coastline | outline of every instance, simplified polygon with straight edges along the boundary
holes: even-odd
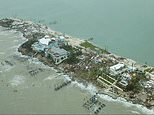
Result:
[[[33,22],[29,22],[28,20],[28,22],[21,20],[15,19],[11,19],[15,21],[20,22],[20,24],[15,24],[14,28],[10,27],[12,28],[6,26],[2,25],[2,22],[0,25],[7,28],[12,29],[14,29],[21,32],[22,34],[23,32],[23,36],[29,40],[29,39],[33,39],[33,35],[30,33],[28,34],[21,28],[25,26],[24,25],[25,22],[29,24],[28,25],[27,27],[31,26],[31,27],[35,26],[34,27],[38,24],[34,24]],[[52,63],[47,63],[46,59],[39,55],[36,57],[42,62],[47,65],[54,67],[55,67],[55,69],[59,71],[69,75],[72,76],[73,76],[72,72],[66,72],[63,67],[65,66],[62,64],[59,66],[58,67],[56,66]],[[42,25],[38,25],[37,28],[38,29],[40,33],[49,34],[54,33],[55,35],[55,33],[59,35],[63,35],[62,33],[54,31]],[[66,39],[72,46],[78,46],[83,42],[85,41],[76,38],[70,37],[72,36],[65,35]],[[85,81],[89,83],[89,82],[93,84],[95,84],[95,81],[91,80],[87,80],[81,77],[77,77],[75,74],[74,78],[80,81]],[[124,58],[125,60],[124,59],[123,63],[130,64],[128,63],[132,61],[134,64],[134,61],[129,59]],[[21,47],[20,46],[19,51],[22,53],[26,55],[27,55],[27,53],[23,51],[25,50],[21,48],[23,47]],[[110,55],[111,55],[118,58],[122,58],[121,56],[118,56],[110,53]],[[141,66],[143,65],[138,65],[135,61],[136,66],[137,66],[142,69],[145,69]],[[37,36],[36,34],[37,39],[41,36],[43,35]],[[7,25],[9,25],[13,24],[11,23],[9,24]],[[121,96],[124,98],[126,97]],[[33,27],[32,30],[34,29],[35,30]],[[29,54],[28,54],[29,56],[31,55]],[[74,42],[75,41],[77,42]]]

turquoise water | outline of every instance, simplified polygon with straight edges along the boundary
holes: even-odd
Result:
[[[59,31],[69,34],[73,36],[80,37],[84,39],[92,37],[95,38],[94,41],[98,46],[107,48],[110,51],[116,54],[131,58],[139,62],[144,64],[146,61],[150,65],[154,66],[154,52],[153,54],[154,46],[154,36],[153,31],[154,21],[154,0],[11,0],[13,1],[7,0],[0,0],[0,17],[16,17],[31,20],[36,22],[40,21],[42,23],[46,24],[52,28]]]
[[[94,37],[94,43],[101,47],[105,47],[110,51],[115,53],[119,55],[125,56],[136,60],[141,63],[147,63],[154,66],[154,57],[153,48],[154,50],[153,27],[154,23],[153,21],[154,17],[153,10],[154,0],[0,0],[0,18],[11,17],[22,18],[27,20],[31,20],[35,22],[40,22],[49,26],[55,30],[63,32],[84,39]],[[54,77],[58,74],[54,71],[49,69],[45,69],[45,72],[38,74],[38,76],[34,77],[29,76],[27,66],[33,67],[42,67],[42,65],[29,62],[19,63],[18,61],[12,60],[15,61],[15,65],[11,68],[4,67],[0,68],[4,72],[0,72],[0,102],[1,100],[0,109],[0,113],[3,114],[39,113],[46,114],[52,113],[67,114],[77,113],[84,114],[90,113],[83,108],[82,109],[83,99],[90,96],[89,91],[85,91],[81,88],[72,86],[72,85],[64,89],[60,92],[56,93],[53,90],[53,86],[57,81],[60,82]],[[153,113],[144,108],[124,102],[120,100],[113,100],[108,97],[103,95],[103,101],[107,106],[102,112],[102,114],[133,114],[146,114]],[[8,34],[8,32],[0,32],[0,62],[11,59],[11,55],[16,54],[17,46],[23,41],[19,38],[22,36],[17,36],[17,33]],[[91,92],[92,90],[90,87],[89,89]],[[14,92],[15,89],[18,92]]]
[[[96,88],[90,84],[86,87],[82,84],[75,81],[71,84],[65,87],[58,91],[54,91],[54,86],[69,78],[68,76],[56,73],[54,69],[47,66],[43,64],[36,59],[29,57],[21,55],[17,50],[18,46],[26,40],[18,32],[8,31],[4,31],[0,27],[0,103],[1,101],[0,108],[0,114],[90,114],[91,112],[82,107],[83,103],[89,98],[97,92]],[[105,95],[101,95],[101,100],[106,106],[101,112],[100,114],[140,114],[150,113],[154,112],[138,105],[134,105],[121,100],[121,99],[114,100],[110,97]],[[39,72],[34,76],[30,76],[29,71],[39,68],[42,68],[43,71]],[[21,62],[18,58],[14,58],[15,55],[21,59],[28,59]],[[5,63],[6,60],[11,62],[13,65],[10,66],[9,64]]]

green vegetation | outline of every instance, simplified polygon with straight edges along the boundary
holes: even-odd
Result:
[[[126,90],[127,91],[133,91],[135,93],[139,93],[137,92],[141,91],[142,87],[139,81],[140,81],[140,78],[138,77],[133,77],[129,84],[127,85]]]
[[[74,54],[76,56],[82,55],[82,53],[81,49],[73,47],[70,45],[63,45],[59,47],[63,49],[64,49],[72,54]]]
[[[79,62],[79,59],[77,57],[80,55],[82,55],[82,51],[80,49],[73,47],[70,45],[64,45],[59,48],[62,48],[69,52],[69,56],[68,59],[65,60],[66,63],[71,64],[75,64]]]
[[[84,40],[86,41],[80,44],[80,45],[84,47],[85,48],[90,48],[92,50],[98,51],[100,53],[109,53],[106,49],[102,49],[94,45],[86,40]]]
[[[110,54],[106,48],[104,49],[99,48],[99,49],[101,52],[102,53]]]
[[[24,48],[29,51],[32,51],[31,45],[36,42],[37,42],[37,40],[31,39],[21,45],[22,48]]]
[[[146,76],[144,72],[140,71],[137,71],[133,74],[135,74],[135,77],[134,75],[126,88],[126,91],[134,91],[132,92],[137,93],[142,90],[142,87],[140,82],[143,81],[147,80],[146,79]]]
[[[102,74],[100,70],[97,68],[93,68],[95,69],[91,69],[89,72],[89,77],[93,79],[97,77],[95,76],[100,76]]]
[[[85,79],[89,79],[89,76],[88,71],[79,70],[78,69],[77,76],[81,76],[80,77]]]
[[[33,39],[36,38],[34,39],[39,39],[44,37],[46,35],[44,33],[36,32],[32,34]]]
[[[74,53],[70,53],[69,57],[65,60],[66,63],[71,64],[75,64],[79,62],[79,60]]]
[[[95,48],[98,48],[91,43],[86,40],[84,40],[86,41],[80,44],[80,45],[86,48],[90,48],[91,50],[95,50]]]

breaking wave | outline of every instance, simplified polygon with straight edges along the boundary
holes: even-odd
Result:
[[[10,84],[13,86],[17,86],[23,84],[25,81],[25,77],[23,76],[16,75],[16,77],[15,75],[11,81],[10,79]]]
[[[129,102],[123,98],[119,97],[117,99],[113,99],[113,98],[107,95],[103,94],[98,94],[98,95],[100,98],[109,102],[114,102],[122,104],[127,107],[134,107],[138,110],[145,114],[154,114],[154,110],[147,109],[147,108],[142,105],[136,104],[131,103],[133,102]],[[87,85],[87,86],[82,83],[80,83],[77,81],[73,81],[72,84],[80,88],[80,89],[88,92],[92,95],[97,94],[95,93],[99,91],[98,90],[94,85],[90,84]],[[68,76],[65,76],[65,79],[70,80],[72,79]],[[135,112],[135,114],[140,113],[136,111],[133,111],[131,112],[133,113]]]
[[[36,58],[32,58],[32,57],[28,59],[29,63],[31,64],[35,64],[41,66],[41,68],[48,69],[53,69],[53,67],[50,67],[46,65],[41,62]]]
[[[57,77],[55,76],[51,75],[47,77],[42,81],[52,80]]]
[[[14,68],[14,66],[4,65],[5,66],[0,65],[0,71],[1,73],[10,71],[10,70]]]
[[[130,111],[134,114],[141,114],[139,112],[135,111]]]

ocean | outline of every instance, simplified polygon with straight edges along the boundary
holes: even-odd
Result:
[[[102,48],[106,48],[113,53],[133,59],[140,63],[147,63],[153,66],[154,64],[154,56],[153,52],[154,46],[153,32],[152,29],[154,22],[153,8],[154,0],[78,0],[31,0],[15,0],[11,1],[5,0],[0,0],[0,14],[1,18],[10,17],[20,18],[47,25],[53,29],[82,39],[94,38],[94,43]],[[36,59],[24,56],[17,52],[17,47],[25,41],[25,40],[20,33],[13,31],[7,31],[0,27],[0,100],[0,114],[39,114],[37,113],[44,114],[89,114],[91,113],[82,107],[85,98],[88,98],[95,94],[97,89],[94,86],[90,85],[86,87],[81,84],[74,82],[70,85],[57,92],[54,91],[54,85],[66,79],[67,75],[59,75],[54,69],[44,65]],[[133,105],[120,98],[115,100],[105,95],[101,95],[102,100],[107,106],[102,110],[102,114],[149,114],[153,112],[139,105]],[[32,69],[37,69],[40,68],[44,70],[40,72],[35,76],[31,76],[28,72]],[[9,61],[14,65],[9,65],[4,61]]]
[[[154,6],[154,0],[12,0],[14,1],[6,0],[0,0],[0,18],[7,17],[12,17],[25,19],[43,23],[49,26],[53,29],[79,38],[86,39],[93,37],[94,39],[94,43],[103,48],[105,48],[114,53],[119,55],[133,59],[140,63],[154,66],[154,53],[152,52],[154,49],[154,36],[153,31],[154,21],[154,9],[153,4]]]
[[[40,62],[35,58],[24,56],[20,54],[17,50],[18,46],[27,40],[19,33],[14,31],[10,31],[3,29],[5,28],[0,28],[0,103],[1,101],[0,108],[0,114],[92,114],[82,106],[85,100],[89,98],[97,92],[97,88],[90,84],[86,87],[82,83],[78,83],[77,81],[72,82],[72,84],[58,91],[54,91],[55,85],[60,83],[70,78],[68,76],[61,73],[57,73],[53,68],[47,66]],[[104,95],[100,95],[102,102],[107,106],[102,110],[101,114],[134,114],[140,114],[151,113],[153,112],[143,107],[138,105],[134,105],[125,101],[126,100],[120,99],[115,100],[108,96]],[[40,71],[33,77],[28,71],[39,69],[40,67],[42,71]],[[6,63],[8,61],[12,64]]]

